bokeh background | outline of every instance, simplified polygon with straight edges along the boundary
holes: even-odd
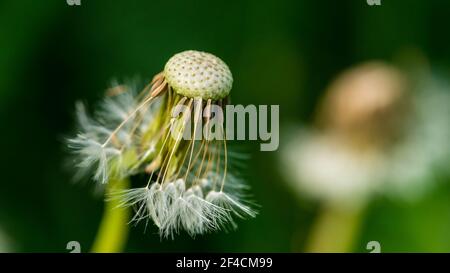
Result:
[[[103,200],[94,195],[92,185],[71,184],[72,173],[63,166],[67,154],[63,139],[74,131],[74,102],[81,99],[92,106],[100,100],[111,79],[123,80],[137,75],[145,80],[160,71],[168,58],[179,51],[193,49],[211,52],[219,56],[230,66],[235,80],[232,94],[233,104],[279,104],[281,128],[289,124],[308,123],[327,85],[343,70],[355,64],[373,59],[395,62],[412,54],[423,56],[429,66],[449,76],[450,60],[450,39],[449,30],[450,2],[442,0],[382,1],[382,6],[368,6],[365,0],[333,1],[294,0],[212,1],[191,0],[165,1],[97,1],[81,0],[81,6],[69,6],[65,0],[34,1],[30,0],[2,0],[0,4],[0,164],[0,250],[24,252],[67,252],[66,245],[69,241],[80,241],[83,252],[88,251],[94,239],[102,214]],[[276,152],[259,152],[259,142],[238,144],[251,155],[245,175],[261,208],[257,218],[240,222],[236,232],[211,234],[193,239],[183,234],[174,240],[160,240],[155,227],[150,227],[145,234],[143,224],[131,229],[130,237],[125,252],[181,252],[185,251],[234,252],[301,252],[318,209],[318,204],[300,198],[286,186],[285,177]],[[366,242],[374,240],[381,242],[383,251],[431,252],[450,251],[450,177],[438,173],[433,179],[439,181],[432,190],[414,203],[378,198],[372,202],[367,210],[359,239],[354,251],[367,253]]]

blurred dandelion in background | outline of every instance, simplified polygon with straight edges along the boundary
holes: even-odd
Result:
[[[192,236],[221,229],[233,229],[237,227],[234,218],[254,217],[256,213],[246,199],[245,192],[247,188],[243,181],[230,171],[230,167],[236,159],[235,152],[228,152],[223,118],[213,107],[223,107],[227,102],[233,79],[228,66],[216,56],[208,53],[190,50],[174,55],[167,63],[163,71],[155,76],[152,81],[138,95],[132,87],[125,85],[119,85],[109,90],[106,98],[95,113],[94,118],[90,118],[82,104],[76,104],[80,131],[76,137],[68,140],[68,144],[75,155],[75,163],[81,175],[90,174],[99,186],[107,186],[108,200],[119,207],[133,207],[135,212],[131,222],[145,222],[146,227],[150,219],[159,229],[160,237],[172,237],[182,229]],[[140,187],[128,189],[128,183],[116,186],[131,177],[139,174],[147,177]],[[106,233],[116,225],[124,225],[119,221],[106,221],[102,228]],[[111,251],[110,247],[94,246],[95,251]],[[99,239],[101,245],[103,241],[113,240],[109,234],[105,239]],[[108,208],[113,213],[121,208]]]
[[[446,170],[450,161],[450,151],[446,149],[450,135],[450,95],[448,85],[427,73],[414,77],[389,64],[378,62],[369,62],[357,66],[341,74],[327,89],[316,113],[313,125],[291,129],[290,139],[282,151],[281,155],[290,185],[300,196],[318,200],[322,205],[322,211],[313,227],[307,243],[307,251],[316,252],[344,252],[351,251],[358,232],[365,206],[373,198],[380,195],[414,201],[430,188],[430,178],[436,170]]]

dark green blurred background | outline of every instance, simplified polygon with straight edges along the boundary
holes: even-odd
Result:
[[[65,0],[33,1],[2,0],[0,4],[0,120],[1,128],[0,229],[10,237],[15,251],[38,252],[64,252],[68,241],[80,241],[83,251],[88,251],[93,241],[102,214],[103,200],[93,195],[91,186],[70,183],[72,174],[64,168],[65,151],[63,139],[74,130],[74,102],[81,99],[92,106],[100,100],[111,79],[123,80],[138,75],[144,80],[161,71],[167,59],[179,51],[193,49],[211,52],[219,56],[230,66],[235,79],[232,94],[233,104],[279,104],[281,125],[308,121],[324,89],[338,73],[354,64],[373,59],[393,61],[410,52],[421,52],[433,66],[447,72],[450,64],[449,31],[450,1],[440,0],[382,1],[382,6],[374,7],[367,5],[365,0],[331,1],[296,0],[270,1],[265,0],[243,1],[174,1],[103,1],[81,0],[81,6],[68,6]],[[300,199],[286,187],[276,152],[259,152],[259,143],[252,142],[243,147],[253,155],[245,173],[257,201],[261,206],[260,215],[255,219],[240,222],[238,231],[200,236],[193,240],[184,234],[173,240],[160,240],[153,226],[144,234],[143,224],[132,229],[126,251],[133,252],[183,251],[274,252],[301,251],[317,209],[315,204]],[[366,252],[365,245],[369,240],[381,241],[383,251],[450,251],[450,183],[449,179],[438,175],[439,185],[417,203],[403,203],[380,199],[372,203],[367,213],[357,251]]]

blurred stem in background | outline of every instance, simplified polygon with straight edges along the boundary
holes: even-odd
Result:
[[[120,200],[114,198],[109,200],[105,201],[104,213],[91,251],[95,253],[113,253],[122,252],[127,242],[129,229],[128,223],[130,215],[130,207],[119,207]],[[121,180],[113,180],[108,183],[106,190],[107,194],[113,192],[121,190],[125,190],[129,188],[130,183],[128,179],[123,179]]]
[[[329,252],[335,253],[350,252],[354,251],[355,244],[359,236],[364,213],[364,206],[361,206],[349,208],[344,208],[340,206],[334,206],[330,204],[326,204],[320,211],[315,223],[314,223],[306,245],[306,252],[320,253]]]

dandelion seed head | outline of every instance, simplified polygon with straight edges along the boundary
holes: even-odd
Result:
[[[133,207],[135,213],[130,222],[134,223],[145,222],[145,227],[151,221],[157,227],[162,238],[172,238],[182,230],[193,237],[197,235],[237,226],[234,218],[248,218],[256,215],[245,193],[248,188],[238,176],[233,164],[240,159],[227,149],[226,140],[173,137],[173,129],[179,136],[192,129],[186,125],[193,125],[192,131],[203,122],[207,124],[212,121],[211,115],[202,115],[193,109],[205,110],[213,104],[224,106],[232,85],[232,75],[226,64],[212,54],[195,51],[186,51],[176,55],[169,60],[163,71],[159,73],[138,93],[130,86],[120,85],[109,90],[106,97],[91,116],[82,104],[77,104],[77,113],[80,133],[66,142],[77,158],[76,167],[83,173],[89,173],[98,184],[108,184],[120,179],[127,179],[134,174],[145,178],[138,187],[108,194],[108,199],[118,199],[120,207]],[[179,105],[187,107],[194,115],[191,119],[171,117],[171,108]],[[221,130],[225,133],[224,124],[219,124]]]

